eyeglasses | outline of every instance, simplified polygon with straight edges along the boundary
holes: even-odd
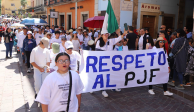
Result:
[[[62,63],[69,64],[70,62],[70,60],[66,59],[68,60],[60,60],[56,61],[60,64],[64,64]]]
[[[161,43],[165,43],[164,39],[163,41],[158,41]]]
[[[69,48],[66,50],[72,50],[74,48]]]

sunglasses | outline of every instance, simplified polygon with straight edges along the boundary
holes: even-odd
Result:
[[[158,41],[161,43],[165,43],[164,39],[163,41]]]
[[[66,50],[72,50],[74,48],[69,48]]]

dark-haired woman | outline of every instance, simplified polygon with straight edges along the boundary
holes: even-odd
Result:
[[[159,48],[163,48],[166,54],[166,52],[165,48],[165,44],[167,41],[162,38],[164,37],[159,37],[156,42],[155,47],[152,48],[154,49]],[[166,90],[168,90],[167,87],[167,83],[165,84],[163,84],[164,95],[167,96],[171,96],[174,94],[168,91]],[[154,95],[155,94],[153,90],[153,86],[151,85],[149,85],[149,88],[148,92],[152,95]],[[166,55],[166,56],[167,56],[168,55]],[[169,70],[170,72],[170,69]]]
[[[55,61],[55,63],[58,68],[58,70],[53,72],[47,76],[43,83],[43,84],[37,97],[36,100],[42,104],[42,108],[43,112],[80,112],[81,94],[84,87],[79,75],[78,74],[77,72],[70,70],[70,57],[68,54],[64,53],[60,53],[56,56]],[[71,87],[71,91],[70,91],[70,87]],[[70,95],[69,92],[71,93]]]
[[[97,41],[96,46],[96,50],[99,51],[113,51],[113,46],[118,42],[122,40],[123,38],[127,33],[127,31],[124,32],[123,35],[120,35],[120,30],[119,28],[116,32],[116,36],[117,35],[120,37],[116,38],[109,39],[109,35],[108,31],[106,31],[102,30],[101,35],[102,33],[102,37],[98,40]],[[103,89],[102,94],[104,97],[108,97],[108,93],[107,95],[106,90],[105,92]],[[120,91],[119,89],[118,91]]]
[[[12,33],[11,28],[7,28],[5,34],[4,41],[5,39],[6,53],[6,59],[10,58],[9,57],[8,58],[8,53],[10,53],[10,57],[11,59],[12,57],[12,50],[14,42],[13,42],[15,35],[16,34]]]
[[[150,37],[147,37],[147,40],[146,49],[152,49],[154,47],[154,43],[152,37],[148,36]]]
[[[27,66],[28,68],[27,73],[30,73],[31,72],[30,63],[30,57],[33,47],[34,49],[37,45],[36,42],[37,41],[33,38],[32,33],[33,32],[29,31],[28,30],[26,38],[24,39],[23,44],[22,55],[24,55],[25,54],[27,58]]]

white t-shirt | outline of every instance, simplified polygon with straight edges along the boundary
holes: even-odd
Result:
[[[50,68],[54,69],[56,72],[58,69],[57,65],[56,67],[55,64],[55,59],[58,54],[59,53],[54,54],[52,49],[50,49],[50,57],[51,63],[50,64]]]
[[[84,38],[84,42],[85,46],[88,46],[88,41],[92,40],[91,39],[91,37],[89,36],[86,38]]]
[[[66,73],[61,75],[56,71],[54,71],[54,72],[48,75],[45,79],[42,85],[37,97],[35,101],[39,102],[42,104],[48,105],[48,112],[53,112],[66,111],[68,98],[69,92],[69,72]],[[72,77],[72,88],[70,102],[69,108],[69,112],[77,112],[78,110],[78,100],[76,95],[77,95],[81,94],[84,87],[79,75],[75,71],[71,71]]]
[[[87,34],[89,35],[88,36],[92,37],[92,32],[91,32]]]
[[[97,31],[94,33],[94,37],[97,38],[98,38],[98,32]]]
[[[63,46],[61,42],[60,44],[60,52],[65,52],[65,48]]]
[[[123,51],[129,51],[128,48],[127,44],[126,46],[123,46]]]
[[[67,35],[66,37],[67,41],[70,41],[71,37],[71,35]]]
[[[60,44],[61,42],[61,38],[57,39],[56,38],[52,38],[51,41],[51,43],[55,43],[55,42]]]
[[[42,68],[45,67],[48,62],[50,62],[50,53],[49,49],[45,48],[44,49],[39,46],[38,46],[34,48],[31,53],[30,58],[30,63],[35,62],[38,66]],[[38,69],[36,68],[34,67],[34,69]]]
[[[71,52],[73,53],[68,56],[70,56],[70,60],[71,64],[70,63],[71,70],[76,71],[78,70],[78,67],[77,64],[78,66],[77,62],[78,60],[80,65],[81,63],[81,56],[78,52],[74,51]]]
[[[143,50],[143,39],[144,35],[142,35],[139,40],[138,46],[139,44],[139,50]]]
[[[83,42],[83,36],[84,35],[80,34],[81,35],[77,34],[78,38],[80,41],[81,42]]]
[[[27,35],[22,34],[24,33],[19,33],[17,46],[21,48],[23,48],[23,42]]]
[[[35,36],[37,46],[38,45],[43,37],[44,37],[44,34],[42,34],[36,33]]]

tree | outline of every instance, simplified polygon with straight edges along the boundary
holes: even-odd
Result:
[[[27,0],[21,0],[21,6],[25,7],[24,8],[24,10],[27,4]]]

